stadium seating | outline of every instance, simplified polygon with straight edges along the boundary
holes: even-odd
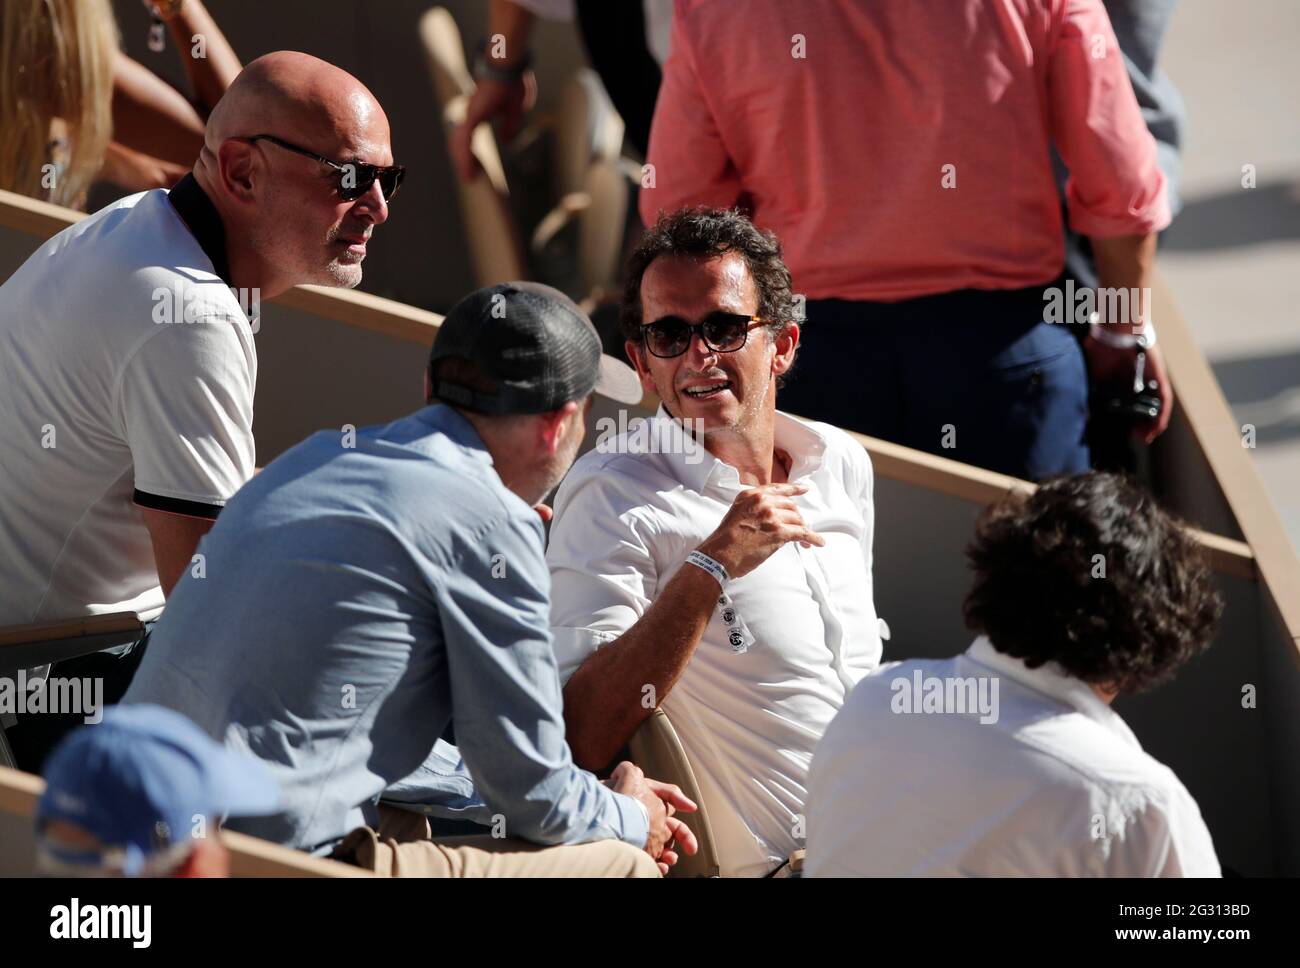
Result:
[[[657,709],[642,725],[629,743],[631,758],[648,776],[677,785],[699,808],[696,813],[680,815],[697,839],[700,847],[694,856],[682,855],[669,877],[719,877],[720,865],[707,807],[703,801],[689,757],[667,715],[662,709]]]
[[[1179,401],[1170,430],[1151,451],[1151,479],[1163,504],[1205,529],[1196,535],[1209,552],[1227,608],[1214,647],[1187,667],[1173,683],[1149,695],[1122,700],[1116,705],[1150,753],[1173,768],[1199,802],[1224,866],[1246,875],[1300,874],[1300,715],[1300,569],[1211,371],[1188,333],[1168,292],[1157,286],[1154,309]],[[361,293],[303,287],[262,306],[256,431],[260,464],[316,429],[390,420],[420,405],[420,378],[438,320],[437,315]],[[979,510],[1011,489],[1033,485],[881,441],[861,437],[876,470],[876,608],[892,629],[886,659],[954,655],[969,643],[959,609],[968,579],[962,553]],[[0,191],[0,279],[6,278],[38,244],[76,218],[76,213]],[[615,407],[599,400],[590,416],[588,447],[597,443],[603,418],[618,419]]]

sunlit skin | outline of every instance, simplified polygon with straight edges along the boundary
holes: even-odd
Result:
[[[372,94],[351,74],[307,54],[281,51],[256,59],[241,73],[211,115],[195,176],[221,214],[226,228],[228,256],[235,287],[260,289],[262,298],[271,298],[301,282],[354,288],[360,281],[368,242],[375,227],[388,219],[388,206],[377,181],[363,196],[347,202],[338,196],[336,169],[265,140],[250,143],[247,138],[266,133],[342,164],[363,163],[385,166],[393,164],[388,119]]]
[[[750,330],[745,345],[736,352],[720,353],[710,350],[697,332],[683,355],[665,360],[649,353],[641,342],[629,341],[625,346],[645,389],[656,394],[673,417],[703,421],[705,447],[711,454],[736,468],[746,486],[786,481],[786,459],[773,449],[777,378],[789,370],[794,360],[800,334],[798,324],[789,321],[781,334],[772,339],[761,325]],[[751,315],[758,313],[758,290],[740,254],[732,253],[706,260],[682,255],[659,256],[646,270],[641,287],[643,325],[672,314],[696,323],[715,310]],[[688,391],[714,386],[725,380],[727,387],[704,399],[692,397]]]

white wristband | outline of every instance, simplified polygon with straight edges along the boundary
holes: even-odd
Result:
[[[712,575],[718,582],[721,587],[725,588],[730,579],[725,567],[714,559],[697,550],[692,550],[688,555],[686,561]]]
[[[756,641],[725,590],[730,578],[724,566],[707,555],[697,550],[692,550],[688,555],[686,561],[712,575],[719,583],[721,590],[717,603],[721,620],[726,630],[728,643],[735,654],[744,654]]]
[[[1157,337],[1154,325],[1149,319],[1144,322],[1143,330],[1137,334],[1125,332],[1117,332],[1110,326],[1099,323],[1092,323],[1090,330],[1091,336],[1102,344],[1113,348],[1130,349],[1137,347],[1148,349],[1156,345]]]

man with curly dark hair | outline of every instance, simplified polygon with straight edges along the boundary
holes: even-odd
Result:
[[[881,645],[872,587],[873,473],[867,453],[857,441],[832,426],[802,422],[777,410],[779,383],[794,363],[801,340],[787,271],[777,239],[731,209],[685,209],[662,218],[643,238],[630,261],[622,318],[627,351],[643,383],[663,404],[655,418],[621,435],[602,432],[596,448],[578,461],[558,491],[547,556],[552,578],[552,630],[564,691],[567,738],[576,761],[597,769],[609,761],[659,705],[672,717],[707,801],[723,877],[771,874],[802,844],[802,811],[807,772],[815,744],[855,684],[880,661]]]
[[[1214,847],[1196,803],[1175,774],[1144,751],[1111,702],[1163,682],[1208,644],[1222,607],[1201,550],[1183,527],[1134,484],[1113,474],[1093,473],[1049,481],[1030,496],[1018,495],[985,511],[967,553],[976,575],[964,609],[967,625],[980,636],[966,652],[950,660],[888,663],[859,684],[817,749],[809,781],[807,870],[811,876],[870,875],[1059,876],[1220,876]]]

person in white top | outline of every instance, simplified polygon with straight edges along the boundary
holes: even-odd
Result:
[[[1092,473],[1045,483],[1032,497],[1016,496],[984,512],[969,552],[976,579],[964,606],[968,625],[981,634],[965,653],[948,660],[917,660],[886,664],[859,684],[817,748],[808,785],[806,875],[810,876],[1021,876],[1220,877],[1221,871],[1209,832],[1193,798],[1173,771],[1147,754],[1111,704],[1115,697],[1151,688],[1207,645],[1222,606],[1199,547],[1138,487],[1115,475]]]
[[[160,189],[129,197],[62,231],[37,250],[0,288],[0,453],[0,626],[127,610],[154,619],[225,502],[254,472],[253,406],[256,372],[257,306],[301,282],[353,287],[360,281],[368,237],[387,216],[387,202],[402,174],[392,163],[387,117],[373,97],[352,75],[306,54],[279,52],[257,59],[241,72],[212,111],[196,167],[169,192]],[[79,716],[22,715],[8,733],[20,765],[37,770],[42,757]],[[143,649],[134,647],[57,666],[55,675],[103,677],[107,704],[123,691]]]
[[[881,660],[881,644],[872,587],[873,475],[863,446],[832,426],[803,423],[776,410],[777,383],[793,364],[801,334],[778,242],[735,211],[700,209],[666,216],[645,236],[631,259],[623,319],[628,351],[645,387],[663,402],[654,420],[621,436],[604,431],[595,449],[577,462],[557,493],[547,558],[552,578],[552,628],[562,682],[568,739],[577,763],[592,769],[606,765],[658,705],[668,713],[690,757],[716,835],[723,876],[761,876],[775,871],[802,842],[806,775],[814,745],[855,684]]]

